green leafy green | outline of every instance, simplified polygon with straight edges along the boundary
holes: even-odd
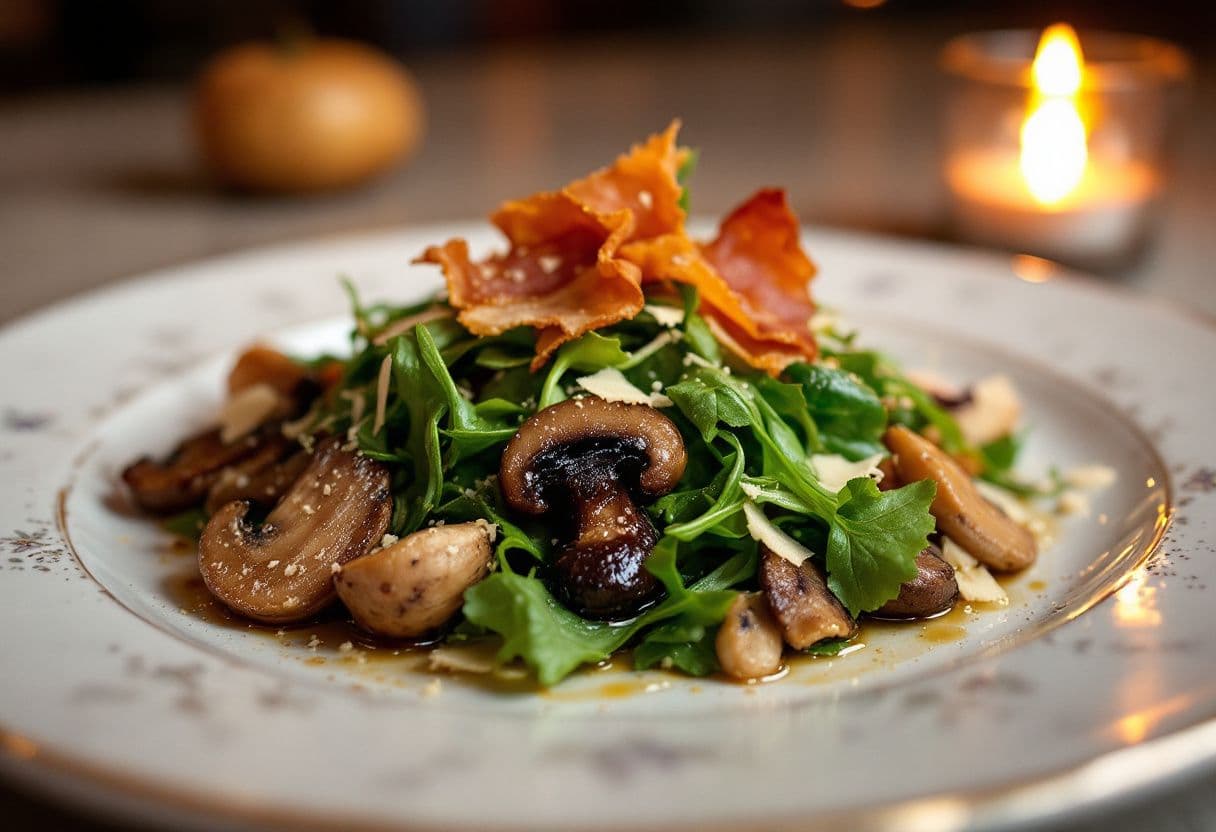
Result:
[[[607,367],[616,367],[626,364],[631,356],[622,349],[620,338],[607,337],[595,332],[589,332],[578,339],[561,347],[547,375],[539,397],[538,410],[564,400],[565,396],[559,385],[566,371],[594,372]]]
[[[787,369],[786,374],[801,386],[809,415],[819,430],[820,449],[856,460],[884,451],[881,438],[887,424],[887,414],[878,395],[856,375],[844,370],[796,362]]]
[[[520,658],[534,671],[542,685],[553,685],[581,665],[602,661],[650,625],[678,618],[684,626],[709,627],[720,623],[736,594],[724,587],[724,582],[736,580],[745,570],[748,554],[736,555],[692,587],[685,587],[676,564],[677,541],[664,537],[647,561],[646,567],[663,583],[669,597],[626,625],[585,620],[559,603],[535,574],[523,575],[507,571],[497,572],[465,591],[464,615],[471,622],[499,634],[504,641],[496,657],[501,663]]]

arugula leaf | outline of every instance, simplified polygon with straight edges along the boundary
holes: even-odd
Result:
[[[160,525],[166,531],[177,536],[191,540],[198,540],[208,520],[206,512],[201,508],[195,507],[163,519]]]
[[[878,453],[886,453],[880,440],[887,423],[887,414],[878,395],[857,376],[847,371],[797,362],[786,369],[786,375],[801,386],[809,414],[819,430],[820,448],[856,460]]]
[[[680,284],[680,290],[684,305],[684,321],[682,325],[684,340],[691,352],[713,364],[721,364],[722,359],[720,346],[705,320],[698,312],[699,306],[699,293],[695,286]]]
[[[677,620],[654,628],[633,650],[634,669],[642,670],[658,666],[669,668],[673,667],[693,676],[705,676],[715,672],[719,669],[714,640],[717,628],[708,628],[702,625],[689,625]]]
[[[446,456],[448,468],[460,459],[474,454],[498,444],[505,444],[516,432],[517,426],[492,422],[484,418],[474,404],[462,395],[454,381],[432,337],[426,327],[420,325],[414,329],[420,357],[432,375],[446,403],[450,426],[444,433],[452,439]]]
[[[542,685],[554,685],[580,665],[604,660],[646,627],[678,617],[688,625],[707,627],[720,623],[736,594],[720,586],[744,571],[739,561],[748,559],[746,554],[737,555],[691,588],[686,588],[676,566],[676,540],[663,538],[645,565],[665,586],[669,597],[626,625],[586,620],[563,607],[534,574],[525,576],[504,570],[495,573],[465,591],[464,614],[469,621],[503,636],[503,644],[496,657],[502,663],[519,657],[533,669]]]
[[[561,377],[570,369],[582,372],[594,372],[607,367],[617,367],[628,362],[631,356],[622,349],[620,339],[616,337],[606,337],[596,332],[589,332],[580,338],[561,347],[546,377],[537,406],[538,411],[565,399],[565,395],[560,386]]]
[[[900,584],[916,576],[915,556],[928,544],[928,535],[934,531],[935,523],[929,509],[936,492],[936,484],[928,479],[882,493],[869,477],[859,477],[849,481],[840,493],[842,500],[830,531],[826,561],[829,586],[853,616],[876,608],[898,595]]]
[[[394,529],[402,533],[409,533],[421,527],[427,516],[438,502],[442,491],[444,473],[440,447],[439,424],[447,410],[444,393],[422,360],[414,340],[402,334],[390,342],[392,361],[392,381],[396,394],[405,404],[409,422],[405,447],[413,464],[413,480],[403,494],[398,495],[398,510],[394,515]]]

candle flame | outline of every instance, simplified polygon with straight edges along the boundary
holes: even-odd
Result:
[[[1050,206],[1059,203],[1077,187],[1083,176],[1088,157],[1086,127],[1078,108],[1077,99],[1082,83],[1084,70],[1081,50],[1075,31],[1067,24],[1060,23],[1048,27],[1041,37],[1032,67],[1034,93],[1029,113],[1022,125],[1020,163],[1022,174],[1030,193],[1041,204]]]

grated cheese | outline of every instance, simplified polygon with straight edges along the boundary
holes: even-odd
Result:
[[[660,393],[647,393],[632,385],[620,371],[614,368],[604,368],[591,375],[578,378],[577,382],[580,387],[590,393],[609,402],[649,405],[653,407],[670,407],[673,403],[668,397]]]
[[[375,336],[372,343],[380,347],[393,338],[411,331],[418,325],[432,321],[453,316],[454,312],[452,308],[444,305],[435,305],[414,315],[395,321]]]
[[[661,325],[665,327],[672,328],[676,327],[683,323],[685,315],[683,308],[648,304],[644,306],[644,311],[648,312]]]
[[[810,463],[820,484],[829,491],[836,493],[847,484],[849,480],[860,477],[869,477],[877,483],[882,481],[883,473],[877,464],[883,459],[884,454],[877,454],[855,462],[850,461],[841,455],[833,454],[815,454],[810,457]]]
[[[380,367],[377,384],[376,406],[372,432],[373,436],[378,434],[383,427],[385,422],[388,395],[392,364],[391,355],[386,355]]]
[[[1012,433],[1016,428],[1020,419],[1022,406],[1016,389],[1008,377],[1003,375],[994,375],[979,381],[972,386],[971,400],[954,411],[955,418],[966,440],[973,445],[980,446]]]
[[[220,413],[221,441],[227,444],[246,436],[266,421],[279,405],[280,397],[277,391],[266,383],[258,383],[244,389],[229,398]]]
[[[1004,590],[987,569],[955,542],[948,538],[943,538],[942,552],[943,558],[955,569],[955,577],[962,599],[971,602],[992,602],[1003,603],[1008,601],[1008,597]]]
[[[753,539],[763,544],[775,554],[798,566],[812,556],[812,552],[787,534],[774,524],[754,502],[747,500],[743,507],[749,533]]]
[[[1114,484],[1117,479],[1117,472],[1109,466],[1095,464],[1077,466],[1065,472],[1063,478],[1068,485],[1077,489],[1088,490],[1099,490],[1107,488]]]

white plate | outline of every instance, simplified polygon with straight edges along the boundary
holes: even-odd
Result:
[[[0,431],[0,622],[6,635],[0,642],[0,760],[7,774],[71,797],[181,825],[255,825],[472,829],[696,828],[939,829],[998,826],[1077,808],[1183,773],[1216,753],[1216,640],[1210,638],[1210,585],[1216,587],[1216,443],[1210,430],[1216,329],[1081,280],[1019,281],[1006,259],[946,248],[842,234],[811,234],[807,243],[822,268],[814,291],[863,327],[866,339],[916,366],[933,366],[962,380],[1003,370],[1021,387],[1034,428],[1026,459],[1029,470],[1101,461],[1121,471],[1117,485],[1095,497],[1092,516],[1062,521],[1057,544],[1012,584],[1009,608],[864,634],[864,648],[834,660],[801,663],[780,683],[752,687],[650,674],[588,673],[546,695],[501,693],[446,677],[437,696],[431,676],[378,656],[362,663],[325,628],[291,631],[280,637],[198,617],[181,587],[192,559],[169,551],[155,526],[122,513],[115,475],[134,455],[165,450],[215,410],[224,369],[237,348],[263,334],[300,351],[342,345],[344,301],[334,275],[348,273],[368,296],[410,301],[437,286],[433,270],[406,265],[425,244],[459,233],[484,246],[492,238],[480,227],[437,228],[279,248],[162,272],[57,307],[0,332],[0,362],[6,368]]]

